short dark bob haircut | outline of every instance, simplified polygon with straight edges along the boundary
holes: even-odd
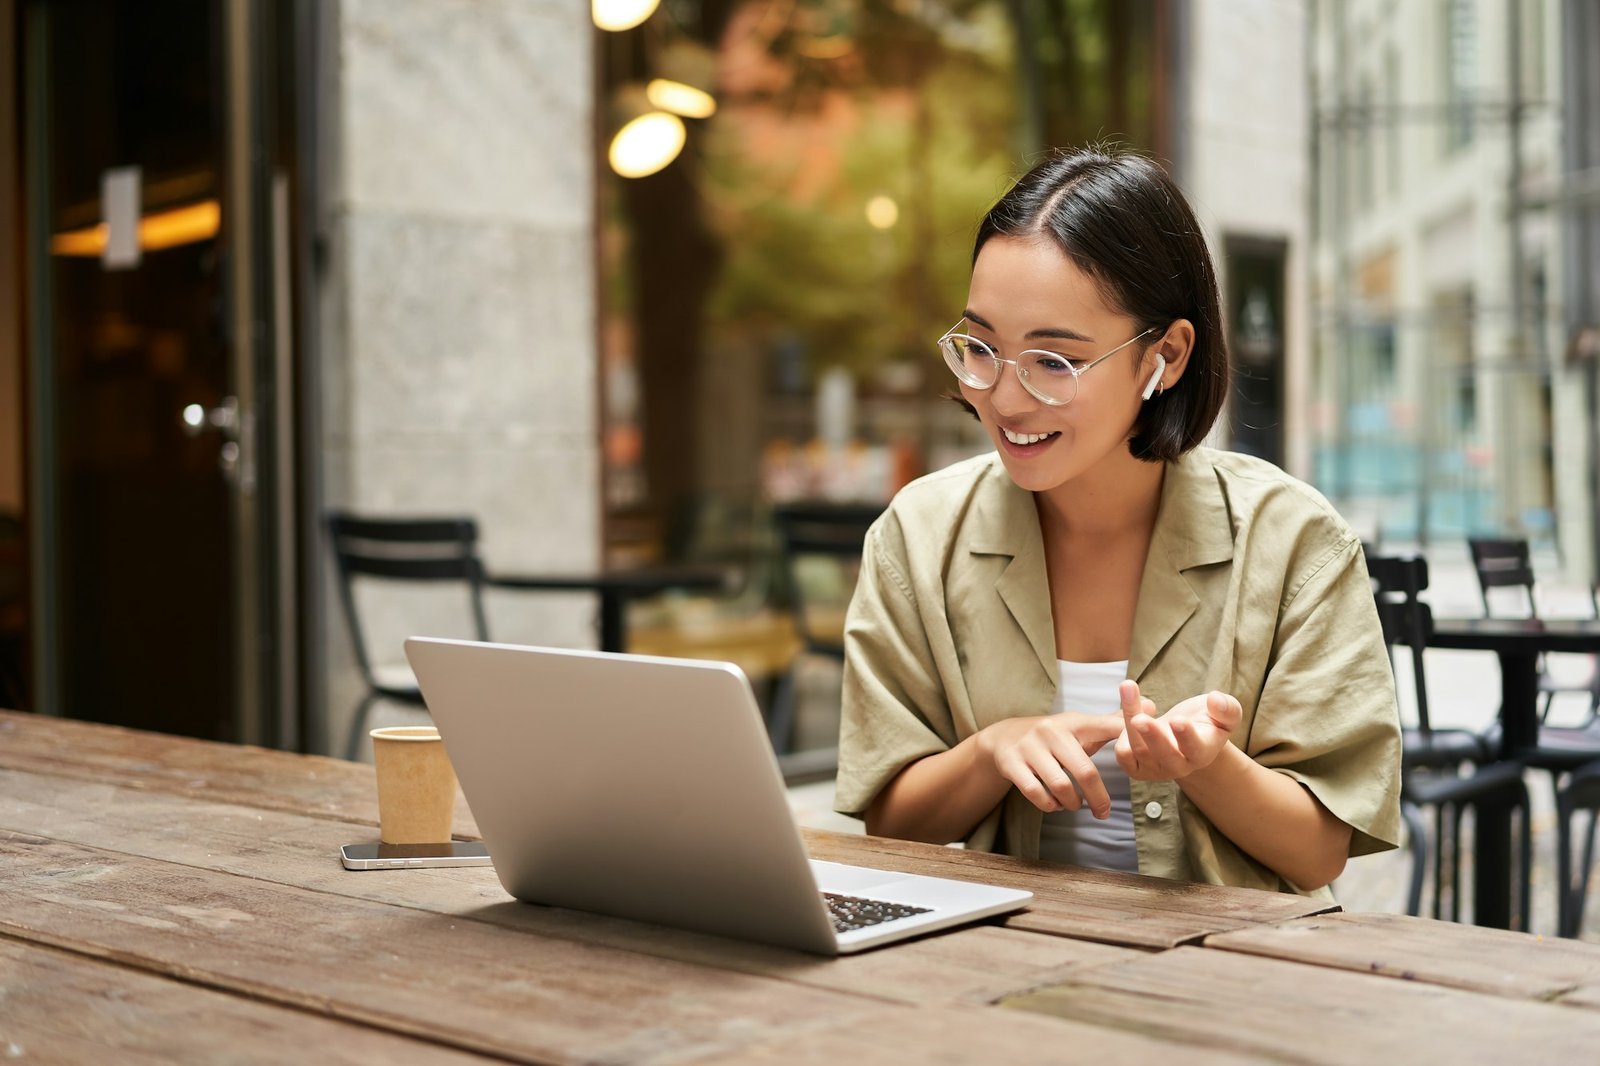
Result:
[[[1214,268],[1201,228],[1180,189],[1161,167],[1145,157],[1104,147],[1055,152],[1020,178],[983,219],[977,234],[972,260],[993,237],[1048,238],[1075,264],[1098,283],[1109,305],[1136,320],[1139,328],[1164,332],[1173,321],[1187,318],[1193,325],[1196,340],[1180,381],[1144,404],[1128,446],[1133,457],[1150,462],[1174,460],[1203,441],[1219,414],[1229,383],[1228,353]]]

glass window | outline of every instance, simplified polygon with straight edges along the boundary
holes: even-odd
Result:
[[[642,177],[623,177],[614,164],[602,174],[602,348],[608,549],[614,558],[694,555],[707,513],[737,514],[744,503],[804,497],[882,501],[909,478],[984,447],[977,423],[942,395],[950,386],[933,342],[964,306],[975,224],[1013,178],[1046,147],[1109,139],[1165,157],[1170,60],[1169,5],[1151,0],[927,0],[917,3],[829,0],[671,0],[636,29],[601,36],[606,141],[639,114],[676,109],[658,82],[689,84],[706,95],[659,129],[664,166]]]
[[[1444,51],[1443,64],[1445,99],[1449,110],[1443,128],[1445,153],[1458,151],[1471,143],[1474,136],[1474,108],[1477,83],[1477,34],[1473,0],[1446,0],[1444,12],[1444,31],[1441,37]]]

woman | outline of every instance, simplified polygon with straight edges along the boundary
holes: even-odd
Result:
[[[1157,166],[1137,156],[1084,151],[1051,157],[1024,176],[986,216],[977,236],[967,309],[939,347],[996,450],[907,485],[869,534],[846,630],[847,655],[836,806],[879,834],[1214,883],[1323,894],[1349,857],[1397,845],[1400,733],[1392,678],[1358,539],[1321,495],[1266,462],[1198,446],[1217,418],[1229,379],[1215,275],[1199,226],[1179,190]]]

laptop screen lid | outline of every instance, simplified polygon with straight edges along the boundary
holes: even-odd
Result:
[[[505,889],[518,898],[827,954],[857,951],[1017,909],[1033,897],[1027,889],[807,860],[760,713],[744,674],[732,664],[593,652],[412,638],[406,649]]]
[[[833,955],[839,945],[788,807],[784,786],[747,679],[731,664],[413,637],[405,643],[407,655],[505,889],[516,898]]]

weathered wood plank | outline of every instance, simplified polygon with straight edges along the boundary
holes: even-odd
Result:
[[[497,1060],[319,1015],[224,993],[56,949],[0,938],[0,1054],[24,1062],[118,1062],[136,1066],[211,1061],[276,1064],[307,1056],[329,1063],[471,1064]],[[933,1008],[871,1007],[841,1024],[785,1035],[783,1039],[674,1060],[704,1066],[719,1064],[849,1063],[853,1066],[902,1066],[910,1049],[938,1047],[946,1060],[1080,1064],[1089,1053],[1100,1066],[1137,1066],[1173,1058],[1180,1050],[1172,1044],[1141,1036],[1047,1017],[958,1006]],[[1238,1056],[1184,1052],[1185,1061],[1207,1066],[1239,1062]]]
[[[432,1040],[444,1045],[532,1062],[657,1063],[786,1039],[842,1022],[883,1001],[803,987],[793,983],[512,930],[443,914],[358,900],[16,834],[0,837],[0,933],[220,989]]]
[[[954,1007],[886,1010],[805,1035],[787,1044],[766,1043],[692,1059],[692,1066],[786,1066],[793,1063],[814,1066],[906,1066],[910,1064],[1028,1064],[1032,1066],[1149,1066],[1164,1063],[1180,1063],[1184,1066],[1233,1066],[1258,1062],[1282,1062],[1277,1056],[1259,1057],[1210,1050],[1105,1027],[1015,1011]],[[939,1048],[931,1054],[922,1049]]]
[[[1033,891],[1036,898],[1029,910],[1006,920],[1009,928],[1143,947],[1168,948],[1212,934],[1337,910],[1337,905],[1298,896],[1159,879],[1114,871],[1062,867],[878,837],[857,837],[806,828],[803,832],[813,857],[872,866],[890,865],[910,872],[979,880]]]
[[[272,1066],[309,1057],[322,1064],[365,1064],[416,1063],[425,1066],[469,1066],[499,1061],[351,1023],[231,995],[57,950],[0,938],[0,1058],[25,1063],[63,1062],[163,1066],[178,1062],[219,1062]]]
[[[1403,915],[1346,913],[1296,920],[1274,927],[1261,927],[1208,937],[1204,946],[1477,991],[1505,997],[1547,1000],[1587,987],[1600,988],[1600,945],[1444,922]]]
[[[1124,960],[1128,950],[1097,943],[1039,936],[989,925],[958,930],[832,963],[781,950],[554,908],[524,906],[511,901],[490,870],[482,868],[349,872],[338,863],[337,848],[351,836],[348,826],[302,816],[195,800],[72,779],[0,769],[0,829],[334,894],[428,910],[541,934],[776,977],[825,988],[855,991],[906,1002],[989,1002],[1011,993],[1062,980],[1082,967]]]
[[[1061,986],[1006,1001],[1005,1005],[1215,1050],[1320,1066],[1370,1066],[1375,1062],[1589,1062],[1600,1045],[1600,1015],[1556,1004],[1495,997],[1431,984],[1385,979],[1341,970],[1200,947],[1185,947],[1086,972]]]
[[[100,724],[0,710],[0,767],[121,784],[134,788],[377,826],[378,822],[375,780],[371,765],[241,745],[219,743]],[[458,836],[476,840],[478,831],[464,800],[458,796],[454,829]]]
[[[1563,994],[1555,1000],[1563,1005],[1585,1008],[1591,1010],[1600,1011],[1600,986],[1591,985]]]

